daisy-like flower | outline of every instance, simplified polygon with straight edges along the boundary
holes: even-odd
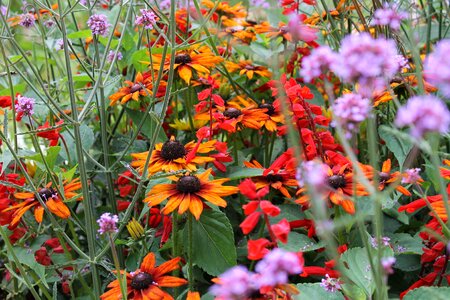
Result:
[[[151,207],[158,205],[166,199],[169,199],[166,205],[161,211],[165,214],[169,214],[178,208],[178,213],[182,214],[188,210],[193,214],[198,221],[203,210],[203,200],[221,207],[226,207],[227,203],[222,197],[231,195],[237,192],[239,189],[233,186],[223,186],[222,184],[230,180],[227,178],[223,178],[209,181],[209,179],[212,169],[208,169],[204,173],[196,175],[187,174],[180,177],[173,176],[168,178],[176,182],[171,184],[160,184],[153,187],[149,192],[144,200]]]
[[[197,149],[193,149],[196,147],[196,142],[192,141],[185,145],[178,141],[172,136],[171,139],[164,143],[160,143],[155,146],[155,150],[153,150],[148,167],[148,174],[151,175],[160,171],[167,172],[177,171],[185,169],[186,170],[193,171],[197,170],[197,166],[214,161],[214,158],[210,157],[197,155],[198,154],[206,154],[216,149],[215,148],[216,139],[204,143],[200,143]],[[143,168],[149,152],[148,152],[136,153],[131,154],[133,159],[131,166],[137,169],[141,173],[143,172]],[[194,150],[196,151],[196,155],[191,159],[188,162],[185,155]]]
[[[266,128],[269,131],[273,132],[277,131],[279,123],[283,123],[284,121],[284,117],[282,113],[281,114],[280,104],[278,100],[275,100],[272,104],[270,103],[266,103],[263,99],[263,102],[258,105],[258,108],[262,109],[266,109],[266,110],[265,114],[268,115],[268,119],[261,121],[262,127]]]
[[[121,88],[117,92],[113,94],[109,97],[110,101],[110,107],[120,101],[120,104],[125,104],[130,100],[139,101],[140,97],[144,97],[148,95],[152,95],[152,91],[153,87],[151,79],[151,75],[148,73],[143,73],[138,72],[135,78],[134,82],[126,80],[125,82],[126,86]],[[165,87],[165,82],[161,82],[160,86],[158,89],[158,94],[160,94]]]
[[[286,198],[292,198],[287,188],[290,187],[297,187],[297,180],[288,172],[281,170],[282,171],[274,172],[272,171],[266,175],[262,176],[257,176],[252,178],[256,186],[256,190],[259,190],[265,187],[269,186],[281,192]],[[244,162],[245,166],[249,168],[267,170],[260,163],[255,160],[251,162]]]
[[[229,132],[235,132],[240,130],[244,127],[255,129],[260,129],[264,125],[264,121],[268,120],[269,116],[265,113],[266,109],[254,108],[252,105],[244,108],[240,108],[239,105],[235,105],[228,107],[217,107],[217,112],[212,115],[218,122],[217,126]]]
[[[179,76],[186,84],[190,84],[194,71],[201,75],[210,74],[210,69],[215,67],[219,63],[223,61],[222,57],[214,55],[209,48],[205,46],[201,47],[195,46],[191,46],[190,48],[176,53],[174,68]],[[165,60],[162,62],[162,54],[154,54],[152,57],[152,63],[151,67],[155,70],[159,70],[162,63],[165,71],[169,69],[171,57],[170,55],[166,55]],[[147,62],[145,63],[149,64],[151,63]]]
[[[23,201],[4,210],[1,212],[14,211],[12,216],[13,218],[9,226],[13,228],[18,224],[25,213],[31,209],[33,209],[35,219],[38,223],[42,223],[44,212],[44,207],[42,207],[37,198],[32,192],[18,192],[13,195],[18,200],[23,200]],[[40,196],[45,203],[50,212],[63,219],[66,219],[70,217],[70,210],[62,200],[55,189],[51,187],[52,183],[48,183],[47,186],[38,190]],[[77,191],[81,188],[81,183],[78,177],[70,182],[64,182],[64,195],[66,199],[70,199],[75,198],[79,201],[83,199]]]
[[[180,268],[179,263],[181,258],[177,257],[168,261],[159,266],[155,266],[156,262],[154,253],[150,253],[145,256],[138,270],[128,273],[125,270],[120,272],[126,276],[127,290],[127,299],[130,300],[155,299],[164,299],[173,300],[172,296],[160,288],[171,288],[181,286],[187,284],[187,280],[181,278],[165,275],[168,273]],[[121,293],[119,281],[115,280],[108,285],[109,290],[100,296],[100,300],[112,300],[121,299]]]
[[[226,67],[229,72],[234,72],[239,71],[239,75],[246,75],[249,80],[253,79],[254,75],[258,75],[262,77],[270,79],[270,78],[272,74],[271,73],[266,67],[262,66],[258,66],[254,65],[252,61],[248,60],[242,60],[237,63],[238,64],[231,62],[226,62]]]

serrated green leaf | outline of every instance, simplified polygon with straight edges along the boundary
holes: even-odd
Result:
[[[385,142],[387,147],[394,155],[398,162],[400,166],[402,166],[408,154],[412,150],[413,144],[409,137],[402,132],[398,130],[391,128],[387,126],[381,125],[378,131],[380,136]]]
[[[236,264],[237,257],[232,226],[225,214],[219,211],[204,210],[199,221],[194,220],[192,228],[193,230],[192,243],[193,241],[193,263],[200,267],[210,275],[217,276]],[[186,230],[184,236],[187,237],[187,233]]]
[[[339,300],[344,299],[343,295],[339,292],[329,292],[324,289],[319,283],[307,283],[303,284],[297,284],[296,286],[300,293],[297,295],[293,295],[292,298],[296,300],[309,300],[313,299],[328,300]]]
[[[355,284],[359,287],[363,289],[367,297],[370,298],[375,290],[376,285],[373,277],[371,269],[370,262],[365,249],[357,247],[348,250],[341,255],[341,261],[345,267],[343,269],[348,278]]]
[[[450,287],[421,287],[416,289],[415,289],[407,293],[403,299],[404,300],[420,300],[424,299],[443,300],[448,300],[450,296]]]

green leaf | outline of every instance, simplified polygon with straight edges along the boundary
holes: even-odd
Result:
[[[296,252],[300,251],[303,252],[307,252],[319,249],[323,247],[324,247],[324,243],[320,242],[318,243],[311,239],[306,235],[295,232],[290,232],[288,237],[288,241],[286,244],[280,243],[279,246],[281,248],[292,252]]]
[[[145,61],[149,62],[149,54],[147,49],[140,49],[142,50],[135,51],[130,58],[130,62],[132,63],[137,72],[142,72],[148,69],[148,65],[141,62]]]
[[[68,181],[71,181],[77,169],[78,165],[77,163],[73,168],[63,173],[62,174],[63,178]]]
[[[59,153],[62,147],[58,146],[52,146],[54,147],[50,147],[47,151],[47,153],[44,158],[47,163],[50,170],[53,170],[55,164]],[[36,154],[31,156],[26,156],[26,158],[28,158],[37,162],[37,166],[42,170],[46,170],[44,162],[41,155],[40,154]]]
[[[408,154],[412,148],[413,144],[410,139],[408,135],[398,130],[391,128],[387,126],[381,125],[378,132],[380,136],[385,142],[387,147],[394,155],[398,162],[400,166],[402,166]]]
[[[193,252],[193,263],[197,265],[209,274],[213,276],[217,276],[236,264],[237,257],[232,226],[225,214],[220,211],[208,210],[204,210],[199,221],[193,220],[193,230],[192,234]],[[187,244],[187,232],[185,231],[185,244]],[[187,230],[187,225],[184,229]]]
[[[45,285],[47,285],[46,281],[45,280],[45,267],[37,262],[34,255],[35,250],[28,248],[18,247],[14,247],[14,252],[17,258],[20,263],[27,266],[32,270],[35,272]],[[10,261],[14,261],[13,257],[9,252],[8,254],[8,258]]]
[[[341,255],[341,261],[345,267],[343,269],[349,279],[355,284],[359,287],[363,289],[368,298],[371,298],[376,286],[371,269],[370,262],[365,249],[357,247],[348,250]]]
[[[8,166],[14,158],[12,154],[8,148],[5,148],[3,151],[0,161],[2,165],[1,171],[0,172],[0,176],[6,170]]]
[[[261,169],[253,168],[233,167],[229,169],[229,174],[228,172],[227,178],[230,178],[230,180],[236,180],[258,176],[262,176],[263,172],[263,170]]]
[[[143,125],[141,128],[140,132],[146,136],[146,137],[151,138],[158,124],[158,120],[157,120],[156,116],[152,115],[151,113],[146,116],[144,112],[139,111],[126,108],[126,112],[136,126],[138,126],[142,120],[142,119],[146,117]],[[167,137],[165,134],[163,129],[160,129],[159,132],[157,139],[157,143],[167,141]]]
[[[450,287],[422,287],[415,289],[407,293],[403,299],[404,300],[415,300],[424,299],[443,300],[447,300],[449,299],[450,291]]]
[[[396,233],[398,234],[394,234],[391,238],[391,243],[393,247],[393,250],[398,254],[416,254],[421,255],[423,252],[423,248],[422,250],[423,245],[421,240],[418,236],[414,237],[406,233]]]
[[[92,35],[92,31],[90,29],[86,29],[86,30],[77,31],[69,34],[67,36],[68,39],[82,39],[93,36]]]
[[[82,146],[88,153],[94,143],[94,133],[92,129],[88,126],[84,124],[80,126],[80,138]],[[72,162],[77,160],[76,147],[76,145],[73,136],[72,138],[73,133],[72,129],[70,134],[68,131],[63,132],[62,134],[66,142],[68,150],[69,151]],[[67,160],[68,159],[66,151],[62,151],[61,154],[62,157]]]
[[[298,300],[308,300],[312,299],[329,300],[339,300],[344,299],[343,295],[339,292],[329,292],[324,289],[319,283],[307,283],[303,284],[298,284],[296,286],[300,293],[297,295],[293,295],[293,299]]]

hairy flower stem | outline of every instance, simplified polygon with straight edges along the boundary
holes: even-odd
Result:
[[[127,290],[126,279],[126,275],[125,273],[122,277],[120,263],[116,247],[111,233],[108,233],[108,238],[111,249],[113,259],[115,267],[117,272],[117,276],[122,296],[122,299],[127,299]]]

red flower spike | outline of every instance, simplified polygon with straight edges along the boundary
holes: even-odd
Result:
[[[260,202],[260,207],[263,211],[266,214],[272,217],[278,216],[281,211],[277,206],[273,205],[270,201],[264,200]]]
[[[255,227],[258,224],[261,213],[262,212],[254,212],[250,214],[239,226],[245,235],[246,235],[252,231]]]
[[[282,219],[278,224],[275,224],[271,226],[273,232],[278,240],[279,240],[283,243],[287,243],[289,234],[291,229],[290,228],[289,223],[286,219]]]
[[[262,258],[268,253],[270,252],[266,247],[270,245],[271,244],[269,240],[262,238],[261,238],[257,240],[249,240],[248,243],[248,259],[253,260],[258,260]]]

